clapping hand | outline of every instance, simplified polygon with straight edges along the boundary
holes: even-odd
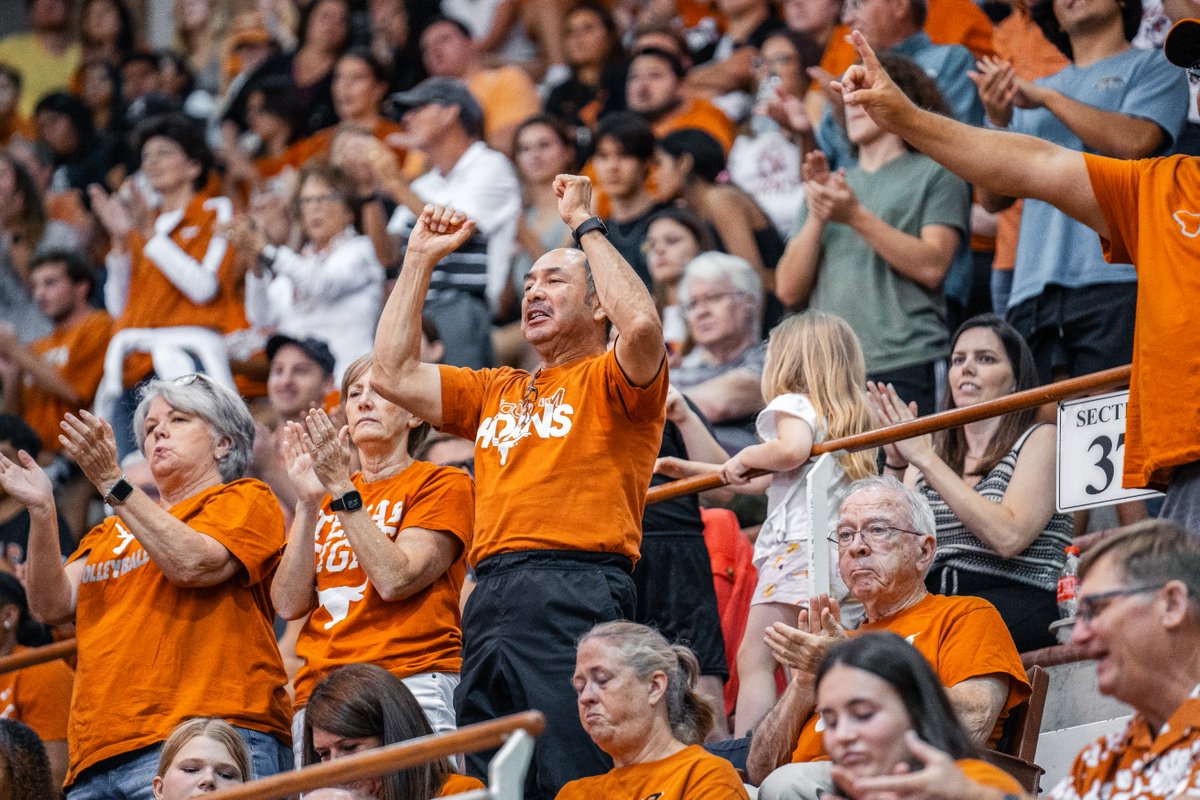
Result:
[[[349,429],[345,426],[337,430],[323,409],[314,409],[307,412],[299,437],[305,452],[311,461],[312,470],[325,490],[339,495],[349,490],[350,462]]]
[[[840,622],[840,611],[836,600],[823,594],[809,599],[807,606],[801,606],[796,628],[777,621],[765,630],[765,641],[777,661],[784,666],[810,675],[815,674],[820,663],[830,646],[837,641],[847,638],[847,634]]]
[[[40,509],[53,511],[54,505],[53,487],[49,478],[31,455],[23,450],[19,450],[16,463],[0,452],[0,487],[10,496],[28,510]]]
[[[280,448],[282,456],[293,490],[301,504],[311,507],[318,507],[327,492],[314,471],[312,458],[306,451],[301,440],[306,428],[300,423],[290,420],[281,431]]]
[[[915,419],[917,414],[916,402],[905,403],[891,384],[867,381],[868,395],[880,424],[885,426],[897,424]],[[934,453],[931,435],[920,436],[885,445],[885,462],[895,464],[901,463],[921,465]]]
[[[999,127],[1006,127],[1011,120],[1013,102],[1016,91],[1016,76],[1011,63],[991,56],[985,56],[976,63],[976,70],[967,73],[969,79],[975,84],[989,121]]]
[[[81,410],[78,415],[68,413],[60,424],[63,432],[58,438],[66,455],[79,466],[89,480],[102,495],[106,495],[122,474],[117,457],[117,448],[112,428],[107,422],[85,410]]]

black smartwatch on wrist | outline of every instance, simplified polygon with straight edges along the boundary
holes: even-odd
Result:
[[[122,474],[118,480],[113,484],[103,498],[106,503],[111,506],[118,506],[124,503],[132,493],[134,488],[128,481],[126,475]]]
[[[571,232],[577,248],[581,248],[581,239],[583,235],[593,231],[599,231],[603,236],[607,236],[607,229],[603,221],[597,216],[592,216],[584,221]]]
[[[355,490],[351,490],[340,497],[336,499],[331,500],[330,509],[335,512],[342,511],[355,511],[360,510],[363,506],[362,498],[359,492]]]

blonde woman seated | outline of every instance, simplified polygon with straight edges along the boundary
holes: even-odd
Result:
[[[574,678],[580,721],[597,746],[613,758],[614,768],[606,774],[572,781],[561,788],[556,800],[631,799],[650,797],[673,798],[748,798],[741,781],[731,764],[699,747],[714,722],[710,707],[695,689],[699,668],[695,655],[682,645],[670,645],[659,632],[638,623],[615,621],[596,626],[579,641]]]

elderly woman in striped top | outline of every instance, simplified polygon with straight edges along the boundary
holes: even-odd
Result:
[[[885,448],[885,469],[926,494],[935,512],[938,542],[934,563],[925,581],[931,593],[981,596],[996,606],[1021,652],[1055,644],[1047,626],[1058,618],[1055,591],[1071,535],[1071,515],[1055,513],[1053,487],[1056,464],[1055,426],[1034,422],[1034,408],[895,443]],[[945,408],[973,405],[1036,386],[1037,380],[1032,356],[1021,335],[998,317],[987,313],[964,322],[953,338]],[[914,409],[905,404],[890,385],[869,383],[870,395],[883,425],[913,419]]]

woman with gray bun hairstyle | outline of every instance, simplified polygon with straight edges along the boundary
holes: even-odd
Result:
[[[154,499],[130,484],[119,468],[112,429],[107,422],[83,411],[65,416],[59,441],[115,512],[87,534],[64,566],[59,555],[54,497],[49,479],[27,452],[12,460],[0,456],[0,486],[29,510],[31,521],[26,571],[30,609],[36,618],[51,624],[75,621],[78,641],[77,688],[70,713],[67,795],[75,800],[115,796],[148,800],[162,745],[178,724],[191,717],[217,717],[232,724],[249,745],[254,773],[260,777],[290,768],[290,709],[284,668],[273,635],[269,584],[284,544],[283,517],[277,501],[265,483],[245,477],[255,428],[243,401],[230,390],[199,374],[171,381],[151,381],[142,389],[134,420],[136,436],[162,499]]]
[[[748,798],[744,786],[730,762],[708,753],[700,746],[713,724],[712,710],[695,688],[700,668],[693,652],[683,645],[669,643],[657,630],[637,623],[616,621],[594,626],[579,642],[573,682],[577,693],[580,721],[595,743],[613,759],[615,767],[606,774],[572,781],[561,789],[556,800],[589,800],[596,797]]]

